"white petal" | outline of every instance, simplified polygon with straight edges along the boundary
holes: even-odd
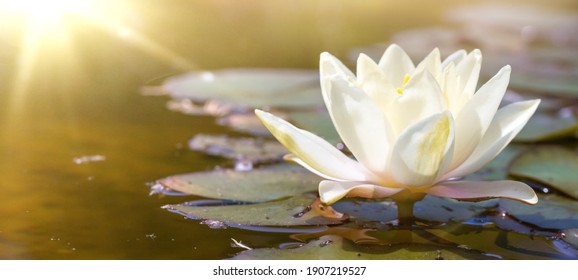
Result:
[[[397,136],[405,129],[418,121],[422,120],[432,115],[445,111],[445,102],[439,86],[435,78],[427,71],[419,71],[412,77],[404,88],[402,94],[397,97],[386,113],[389,120]]]
[[[441,71],[441,63],[440,52],[438,48],[436,48],[430,52],[430,54],[416,66],[416,72],[421,70],[424,69],[428,71],[432,74],[433,77],[437,77],[440,75]]]
[[[494,198],[507,198],[516,200],[530,204],[534,204],[538,202],[538,198],[533,190],[527,185],[521,182],[505,180],[503,181],[453,181],[440,183],[424,192],[436,196],[452,198],[460,200],[476,200]]]
[[[457,74],[460,76],[460,85],[458,89],[461,93],[461,98],[465,98],[466,101],[470,99],[473,95],[476,89],[480,72],[482,60],[482,53],[477,49],[473,51],[456,65]],[[463,105],[466,102],[462,102]]]
[[[282,144],[292,153],[304,162],[309,167],[317,171],[316,173],[322,176],[333,179],[349,181],[367,181],[371,175],[357,162],[351,159],[342,153],[336,148],[321,138],[307,131],[299,129],[284,120],[264,111],[255,110],[255,113],[269,130],[277,139]]]
[[[365,93],[370,96],[382,111],[386,112],[391,104],[397,96],[396,90],[387,79],[387,78],[383,72],[373,60],[364,54],[360,54],[357,63],[357,81],[360,85]]]
[[[459,166],[444,176],[445,179],[455,177],[459,177],[467,175],[480,169],[499,154],[521,130],[534,113],[541,100],[530,100],[511,104],[499,109],[479,144],[469,157]]]
[[[386,50],[380,60],[378,64],[383,71],[387,78],[391,83],[395,87],[400,87],[403,83],[405,75],[410,75],[415,71],[415,67],[409,56],[407,54],[402,48],[395,44],[391,44]]]
[[[460,112],[455,120],[456,125],[455,154],[452,165],[452,169],[464,162],[478,145],[489,126],[496,112],[505,92],[509,81],[511,69],[509,65],[504,67],[491,79],[487,83],[483,85],[468,103],[464,107]]]
[[[449,66],[449,64],[453,63],[455,65],[459,63],[462,59],[466,57],[467,54],[465,50],[461,49],[451,54],[443,61],[441,65],[443,70]]]
[[[340,77],[335,77],[327,89],[331,105],[327,109],[332,112],[334,125],[341,138],[358,161],[375,173],[378,174],[384,173],[388,168],[389,151],[391,150],[394,141],[389,123],[384,114],[374,101],[360,89],[354,85],[346,81]]]
[[[453,121],[451,116],[448,111],[434,115],[417,123],[405,130],[396,142],[392,153],[392,157],[390,165],[391,174],[399,184],[410,186],[424,186],[433,184],[441,176],[440,171],[444,171],[441,167],[447,166],[447,161],[451,161],[451,152],[453,149]]]
[[[338,182],[326,180],[320,182],[319,187],[320,200],[326,204],[332,204],[346,196],[351,197],[374,198],[380,198],[389,197],[403,190],[403,188],[391,188],[359,182]]]
[[[458,115],[464,105],[460,97],[461,93],[459,89],[459,81],[456,70],[455,66],[452,61],[447,67],[445,67],[441,77],[440,78],[440,85],[442,92],[444,96],[444,100],[447,108],[451,111],[454,116]]]
[[[329,53],[323,52],[320,56],[320,82],[322,93],[323,99],[325,103],[329,108],[330,104],[330,101],[328,97],[328,93],[327,88],[329,85],[329,79],[335,76],[342,76],[345,80],[355,81],[355,75],[338,59]],[[329,113],[332,119],[333,117],[330,111]]]

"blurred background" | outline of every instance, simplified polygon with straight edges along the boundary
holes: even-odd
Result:
[[[237,67],[293,68],[316,69],[320,52],[328,51],[345,60],[359,47],[388,42],[401,31],[442,25],[461,26],[466,24],[455,15],[471,18],[476,16],[455,9],[466,6],[484,4],[490,1],[443,0],[412,2],[401,0],[378,1],[316,0],[282,1],[278,0],[235,1],[231,0],[0,0],[0,175],[0,259],[218,259],[230,257],[241,249],[231,246],[231,237],[261,248],[292,241],[284,234],[251,232],[237,229],[214,229],[160,209],[164,204],[185,202],[183,197],[160,197],[148,195],[150,183],[170,175],[211,169],[223,162],[186,149],[186,141],[197,133],[232,133],[229,129],[215,124],[210,116],[191,117],[166,109],[167,97],[142,96],[141,87],[160,85],[166,78],[192,71]],[[526,1],[510,0],[508,5],[531,5],[565,14],[578,11],[576,0]],[[472,30],[489,41],[505,42],[502,38]],[[498,19],[497,27],[509,21],[507,17]]]

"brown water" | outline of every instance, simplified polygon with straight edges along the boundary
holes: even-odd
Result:
[[[229,257],[241,249],[231,247],[231,238],[259,247],[271,247],[291,240],[286,234],[257,232],[234,229],[213,229],[159,208],[165,204],[185,202],[188,198],[148,196],[150,182],[169,175],[210,169],[223,162],[186,149],[186,140],[198,133],[232,133],[225,128],[214,125],[213,118],[185,116],[165,109],[166,98],[139,95],[141,85],[158,85],[164,77],[193,70],[243,66],[316,68],[319,53],[326,50],[343,57],[352,47],[385,41],[398,30],[441,23],[444,10],[467,1],[425,1],[427,5],[418,7],[402,3],[407,1],[349,1],[345,0],[291,1],[243,1],[128,0],[124,1],[101,1],[94,18],[70,14],[61,19],[60,30],[65,32],[39,35],[35,49],[25,42],[25,20],[17,15],[3,16],[0,25],[0,169],[2,175],[0,211],[0,259],[219,259]],[[74,163],[81,156],[97,156],[104,160]],[[122,29],[115,21],[132,29]]]

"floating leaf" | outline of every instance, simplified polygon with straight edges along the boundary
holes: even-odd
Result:
[[[497,200],[495,199],[481,202],[463,202],[448,198],[437,197],[428,195],[423,200],[416,203],[414,207],[414,215],[418,218],[429,221],[445,222],[456,221],[462,221],[478,215],[484,212],[489,208],[497,206]]]
[[[513,161],[510,167],[510,174],[517,177],[524,178],[536,181],[540,183],[548,185],[578,200],[578,156],[575,151],[556,146],[542,146],[526,151]]]
[[[519,153],[525,149],[524,146],[520,145],[510,144],[495,158],[487,164],[480,170],[472,174],[465,176],[463,180],[476,181],[499,180],[503,180],[507,178],[508,172],[508,168],[511,162]]]
[[[231,159],[244,160],[254,163],[272,162],[281,161],[284,155],[289,153],[279,142],[275,141],[251,138],[234,138],[223,135],[217,136],[201,134],[198,134],[189,141],[189,148],[196,151],[201,151],[210,155],[219,156]]]
[[[354,199],[344,199],[337,202],[332,205],[333,209],[346,214],[353,220],[364,222],[382,221],[387,222],[397,219],[397,207],[394,201],[388,200],[379,202]]]
[[[529,121],[519,134],[516,136],[515,140],[519,142],[531,142],[548,141],[562,138],[573,137],[578,130],[578,121],[573,114],[568,114],[564,117],[539,111],[529,120]]]
[[[288,226],[325,225],[338,224],[342,223],[343,219],[332,219],[324,217],[312,210],[310,206],[315,199],[314,197],[300,196],[296,196],[287,199],[269,202],[254,204],[231,205],[217,206],[206,206],[193,202],[182,204],[164,206],[170,211],[195,219],[222,223],[230,225],[276,226]]]
[[[578,202],[562,200],[550,200],[542,197],[536,205],[529,205],[516,201],[505,199],[500,199],[500,208],[513,217],[520,221],[534,225],[544,229],[563,229],[578,228]]]
[[[321,110],[317,110],[315,111],[293,111],[289,113],[289,118],[299,127],[306,130],[311,132],[323,138],[329,142],[335,144],[341,142],[340,137],[335,128],[327,111]]]
[[[382,260],[386,259],[393,260],[427,260],[444,259],[448,260],[461,259],[489,259],[489,257],[476,252],[464,249],[430,245],[414,244],[405,244],[386,246],[375,246],[359,245],[334,235],[328,235],[308,243],[300,247],[292,249],[258,249],[250,250],[239,253],[232,259],[256,259],[273,260],[277,259],[288,260],[301,260],[306,259],[329,260]]]
[[[424,199],[414,204],[414,213],[415,217],[423,220],[438,222],[460,221],[468,219],[486,211],[486,209],[497,206],[497,200],[492,200],[481,202],[461,202],[453,199],[443,198],[427,195]],[[379,202],[349,199],[339,201],[332,205],[333,209],[346,214],[353,220],[364,222],[390,222],[397,219],[397,205],[392,200],[387,200]]]
[[[256,169],[250,172],[246,172],[230,170],[219,170],[178,175],[173,176],[162,179],[157,182],[163,188],[210,198],[252,202],[260,202],[273,200],[317,190],[318,184],[321,179],[308,171],[297,165],[291,164],[279,164]]]
[[[315,106],[323,103],[319,84],[317,71],[292,69],[226,69],[209,72],[194,72],[168,79],[163,85],[163,89],[176,99],[191,99],[198,102],[204,102],[210,100],[216,100],[249,108],[272,107],[292,107]]]

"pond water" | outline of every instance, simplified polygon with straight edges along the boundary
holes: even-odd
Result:
[[[150,186],[157,180],[171,175],[212,169],[229,161],[189,150],[186,142],[198,133],[242,135],[215,123],[211,116],[190,116],[167,110],[167,96],[143,96],[141,87],[160,85],[165,78],[192,70],[206,70],[232,67],[317,68],[319,52],[328,51],[345,58],[352,48],[386,41],[398,31],[441,24],[446,10],[470,1],[428,1],[427,7],[416,7],[401,1],[365,1],[362,5],[349,1],[253,1],[249,4],[236,1],[125,0],[121,1],[97,1],[90,13],[66,11],[48,24],[38,25],[20,9],[0,16],[0,172],[3,176],[0,209],[0,259],[221,259],[231,257],[244,249],[231,245],[234,239],[255,248],[277,247],[281,244],[296,242],[288,233],[264,232],[232,228],[216,229],[162,209],[162,205],[186,202],[195,197],[149,196]],[[505,258],[557,258],[559,255],[533,254],[520,250]],[[551,5],[578,10],[571,1],[553,1]],[[523,236],[516,240],[521,247],[529,241]],[[488,235],[500,235],[497,230]]]

